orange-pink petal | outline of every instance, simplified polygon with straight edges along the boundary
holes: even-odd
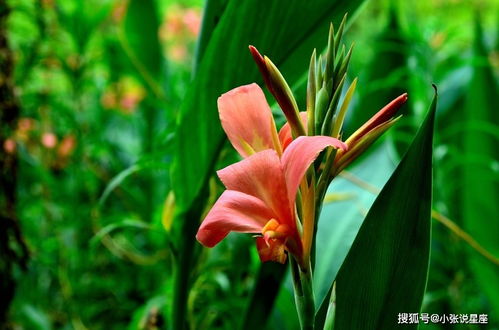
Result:
[[[275,150],[264,150],[225,168],[217,172],[221,180],[228,190],[235,190],[256,197],[264,202],[277,215],[276,219],[281,223],[287,224],[294,229],[295,227],[293,210],[294,198],[289,200],[282,166],[280,158]]]
[[[285,175],[289,199],[294,201],[300,183],[308,168],[317,157],[322,150],[329,146],[345,150],[347,149],[347,145],[339,140],[335,138],[323,136],[301,136],[291,142],[284,152],[281,160]]]
[[[251,84],[238,87],[220,96],[218,100],[218,108],[222,126],[234,148],[245,158],[253,153],[267,149],[274,148],[272,134],[276,135],[274,122],[270,108],[263,92],[257,84]]]
[[[212,247],[219,243],[230,231],[245,233],[256,233],[260,234],[262,229],[267,222],[276,216],[262,201],[255,197],[236,191],[227,190],[219,198],[203,221],[196,235],[197,240],[202,244],[208,247]]]
[[[285,150],[290,143],[291,143],[293,139],[292,135],[291,128],[288,122],[286,122],[281,128],[279,132],[279,139],[283,150]],[[307,122],[308,124],[307,116],[307,112],[300,112],[300,116],[304,129],[305,127],[305,132],[307,132]]]

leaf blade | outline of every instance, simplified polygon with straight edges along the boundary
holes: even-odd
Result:
[[[356,238],[337,276],[336,296],[337,300],[335,327],[339,329],[380,329],[393,328],[397,321],[397,314],[401,312],[419,312],[425,290],[429,262],[432,183],[432,154],[433,132],[436,103],[436,95],[427,116],[409,149],[374,203],[362,225]]]

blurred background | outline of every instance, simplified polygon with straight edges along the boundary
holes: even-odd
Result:
[[[11,304],[6,323],[12,329],[165,329],[172,300],[172,274],[175,246],[171,237],[173,197],[169,171],[173,158],[173,140],[178,114],[196,68],[196,41],[200,33],[204,2],[200,0],[163,1],[113,0],[1,0],[0,5],[0,107],[0,164],[2,168],[2,211],[0,281],[2,313]],[[434,160],[434,209],[446,217],[433,220],[431,266],[423,310],[429,313],[488,313],[489,325],[456,325],[456,329],[499,329],[499,169],[498,146],[499,5],[497,1],[434,0],[368,1],[349,15],[349,26],[345,36],[347,45],[355,41],[348,79],[360,78],[348,120],[346,132],[352,132],[392,98],[408,90],[410,100],[403,119],[369,155],[358,162],[352,172],[370,185],[381,188],[418,128],[432,97],[431,82],[440,88]],[[201,252],[188,302],[187,315],[192,329],[235,329],[247,305],[260,264],[249,237],[235,235],[215,249]],[[370,191],[338,182],[338,189],[347,196],[331,208],[324,209],[348,224],[336,229],[337,223],[325,222],[323,232],[336,232],[337,244],[329,244],[323,255],[342,255],[340,237],[354,237],[360,220],[375,196]],[[295,329],[297,324],[290,287],[284,284],[270,316],[269,327],[276,329]],[[292,82],[300,105],[304,105],[305,86]],[[328,257],[322,268],[339,267],[341,260]],[[224,145],[224,161],[236,159],[229,145]],[[211,187],[214,196],[222,190],[214,181]],[[448,325],[428,325],[421,328],[445,329]],[[294,64],[305,71],[309,61]]]

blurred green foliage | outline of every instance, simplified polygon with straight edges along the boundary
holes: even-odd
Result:
[[[172,307],[173,267],[177,251],[167,224],[167,196],[171,188],[169,172],[175,150],[172,146],[178,113],[191,82],[196,39],[199,35],[203,2],[199,0],[160,1],[118,0],[11,0],[7,34],[15,60],[15,90],[22,112],[12,139],[16,144],[0,146],[19,155],[17,212],[23,235],[31,253],[27,271],[15,269],[16,295],[10,310],[10,324],[16,329],[145,329],[166,328]],[[368,156],[358,161],[352,171],[369,183],[382,187],[423,118],[431,99],[431,82],[439,86],[435,162],[434,209],[449,216],[490,252],[499,258],[497,199],[498,177],[497,138],[497,85],[499,74],[499,5],[494,0],[369,1],[351,20],[346,43],[355,42],[348,80],[359,77],[358,91],[354,97],[349,129],[353,129],[365,118],[401,91],[408,91],[410,102],[400,126]],[[429,279],[422,310],[429,313],[488,313],[490,330],[499,328],[498,266],[484,258],[441,224],[434,221]],[[186,316],[193,329],[234,329],[242,320],[260,264],[249,236],[232,235],[213,250],[203,250],[193,270],[193,282]],[[357,197],[337,203],[329,214],[343,219],[323,222],[319,230],[332,236],[319,235],[318,246],[325,246],[318,258],[317,273],[327,279],[338,270],[373,198],[370,192],[347,185],[340,179],[337,186]],[[270,328],[291,329],[297,324],[290,288],[287,284],[282,287],[269,323]],[[282,73],[293,72],[293,84],[301,94],[299,72],[305,73],[308,62],[287,64]],[[479,116],[480,135],[466,127],[466,117]],[[226,144],[219,163],[227,163],[237,158]],[[212,200],[222,189],[213,181],[210,188]],[[241,69],[225,62],[227,71]],[[368,160],[379,170],[373,175]],[[478,329],[463,324],[456,329]],[[444,329],[446,325],[421,328]],[[224,2],[209,1],[223,7]]]

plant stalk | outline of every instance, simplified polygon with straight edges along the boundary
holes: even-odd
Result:
[[[295,299],[300,325],[302,330],[313,330],[315,322],[315,301],[313,289],[313,278],[310,263],[308,263],[305,269],[299,266],[298,262],[294,258],[290,258],[290,262],[294,287]]]

